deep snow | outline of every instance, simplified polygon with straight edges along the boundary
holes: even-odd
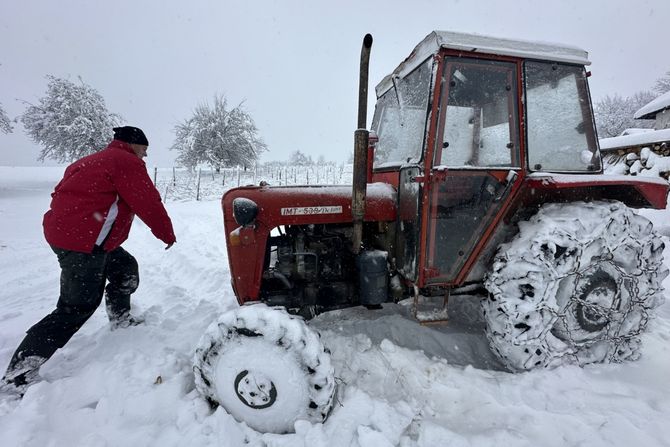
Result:
[[[145,315],[147,324],[111,332],[103,308],[40,370],[44,380],[30,388],[21,402],[0,401],[0,439],[3,446],[339,446],[542,446],[592,446],[670,446],[670,388],[667,377],[670,372],[670,300],[662,306],[643,337],[643,359],[633,363],[568,367],[517,374],[506,373],[487,348],[476,298],[463,298],[452,303],[453,321],[444,327],[421,327],[410,319],[407,305],[389,305],[377,313],[358,308],[324,314],[311,324],[322,332],[322,342],[333,352],[332,359],[339,386],[335,410],[324,424],[297,423],[295,435],[262,435],[239,423],[221,409],[212,412],[194,388],[192,361],[195,346],[207,326],[223,311],[237,306],[231,290],[219,201],[168,202],[167,207],[175,225],[178,242],[168,252],[138,220],[125,246],[140,262],[141,284],[133,298],[134,312]],[[4,368],[26,329],[52,309],[57,299],[59,270],[55,257],[42,238],[41,218],[49,203],[49,195],[63,168],[0,168],[0,266],[3,286],[0,293],[0,368]],[[668,245],[670,211],[643,211],[665,236]]]

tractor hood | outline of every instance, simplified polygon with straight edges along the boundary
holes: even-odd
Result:
[[[258,299],[268,239],[273,228],[287,225],[352,224],[352,186],[307,186],[285,187],[254,186],[231,189],[222,197],[222,204],[227,242],[228,257],[231,264],[232,284],[240,304]],[[367,184],[366,203],[364,221],[383,222],[394,222],[396,217],[397,201],[396,191],[392,186],[382,183]],[[247,199],[242,201],[246,216],[253,216],[253,220],[243,227],[236,221],[233,211],[233,202],[238,199]]]
[[[270,228],[282,225],[338,223],[352,222],[352,191],[351,186],[292,186],[282,187],[256,186],[231,189],[222,197],[222,204],[227,231],[231,231],[237,226],[232,215],[232,201],[237,198],[246,198],[256,203],[258,207],[257,223]],[[396,191],[392,186],[382,183],[374,183],[367,186],[365,221],[394,221],[396,216]]]

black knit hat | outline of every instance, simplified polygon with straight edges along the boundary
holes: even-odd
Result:
[[[149,145],[148,141],[145,135],[142,130],[136,127],[128,126],[119,127],[113,128],[114,134],[114,139],[126,142],[132,144],[146,145],[147,146]]]

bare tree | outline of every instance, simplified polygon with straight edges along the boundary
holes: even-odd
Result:
[[[47,93],[39,101],[38,105],[30,105],[20,117],[28,135],[33,141],[44,146],[37,160],[50,158],[60,162],[69,162],[103,149],[112,138],[112,128],[120,124],[122,117],[108,112],[103,98],[97,91],[82,81],[77,85],[67,80],[48,75]]]
[[[604,138],[618,136],[625,130],[629,128],[653,128],[654,120],[646,120],[634,119],[634,115],[638,110],[661,94],[670,91],[670,70],[665,75],[657,80],[653,88],[653,92],[649,91],[640,91],[629,97],[623,97],[617,94],[613,96],[607,96],[594,104],[594,109],[597,128],[599,137]]]
[[[177,150],[180,154],[177,161],[188,167],[193,167],[204,162],[217,170],[223,167],[240,166],[249,167],[256,162],[261,152],[266,151],[267,147],[258,134],[258,130],[250,114],[243,107],[243,103],[229,110],[224,96],[216,95],[212,107],[205,103],[197,106],[192,117],[179,124],[175,128],[175,141],[170,150]]]
[[[634,119],[635,112],[648,103],[653,100],[656,95],[648,91],[643,91],[637,93],[631,97],[622,97],[618,95],[608,96],[595,103],[594,109],[599,138],[604,138],[618,136],[625,130],[629,128],[653,128],[653,120],[638,120]]]
[[[659,94],[663,94],[669,91],[670,91],[670,71],[667,71],[662,77],[657,80],[653,88],[654,91]]]
[[[308,166],[314,164],[311,156],[305,154],[299,150],[295,150],[290,154],[289,159],[289,163],[294,166]]]

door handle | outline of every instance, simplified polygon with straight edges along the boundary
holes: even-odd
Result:
[[[507,196],[513,185],[518,176],[517,172],[513,170],[510,170],[505,180],[505,184],[504,188],[499,195],[494,198],[494,202],[498,202]]]

